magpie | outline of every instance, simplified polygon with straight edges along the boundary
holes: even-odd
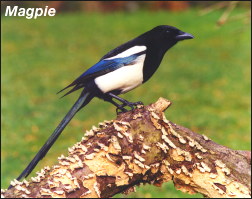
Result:
[[[105,55],[94,65],[82,74],[70,84],[57,93],[61,92],[71,87],[71,88],[63,97],[79,89],[83,88],[83,89],[78,99],[43,146],[30,163],[20,175],[17,180],[27,177],[38,163],[46,154],[64,129],[78,111],[85,106],[95,97],[97,97],[111,103],[117,107],[116,112],[119,113],[134,109],[138,104],[142,104],[142,102],[130,102],[118,96],[120,94],[126,93],[144,83],[153,75],[158,68],[167,50],[174,46],[178,41],[195,38],[190,34],[182,31],[174,27],[166,25],[160,25],[123,44],[112,50]]]

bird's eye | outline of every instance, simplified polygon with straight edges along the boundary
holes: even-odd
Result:
[[[166,33],[167,33],[171,32],[167,30]]]

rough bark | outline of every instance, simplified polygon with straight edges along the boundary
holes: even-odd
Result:
[[[184,192],[192,193],[200,193],[205,196],[217,198],[222,197],[251,197],[251,154],[247,151],[236,151],[220,145],[212,141],[204,135],[197,134],[181,126],[175,124],[167,120],[163,112],[172,104],[164,98],[160,98],[157,102],[145,107],[140,107],[130,112],[119,114],[115,120],[99,123],[99,127],[94,127],[86,133],[84,138],[69,149],[69,157],[59,156],[59,163],[51,168],[47,167],[42,170],[28,182],[24,180],[24,182],[12,181],[13,188],[9,190],[2,190],[2,196],[14,198],[19,197],[59,197],[76,198],[83,197],[87,198],[100,197],[110,197],[118,193],[126,193],[134,191],[134,186],[143,183],[148,183],[160,186],[165,182],[172,180],[176,188]]]

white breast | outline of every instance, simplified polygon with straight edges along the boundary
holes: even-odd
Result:
[[[123,94],[133,89],[143,83],[143,66],[145,57],[145,53],[136,59],[132,65],[124,66],[114,71],[98,77],[94,80],[99,89],[104,93],[115,90],[121,90]]]

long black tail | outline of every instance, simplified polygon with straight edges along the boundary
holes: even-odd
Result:
[[[69,111],[60,123],[46,142],[40,150],[29,164],[20,175],[17,179],[18,180],[19,180],[28,176],[32,171],[38,163],[47,153],[59,136],[64,129],[71,120],[76,113],[83,107],[89,103],[94,96],[88,92],[84,89],[76,102]],[[9,189],[13,186],[10,185],[8,189]]]

